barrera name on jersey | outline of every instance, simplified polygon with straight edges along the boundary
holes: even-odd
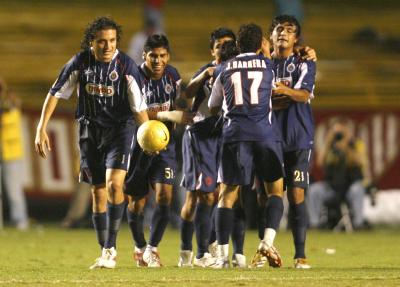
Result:
[[[75,117],[79,120],[84,119],[101,127],[113,127],[125,121],[133,121],[132,112],[139,112],[145,110],[147,107],[139,86],[141,81],[141,77],[138,68],[131,58],[116,49],[116,51],[111,61],[107,63],[96,60],[91,50],[87,50],[78,53],[64,66],[59,76],[50,90],[50,94],[58,98],[69,99],[76,88],[78,100]]]
[[[276,141],[279,137],[275,129],[272,124],[274,120],[272,112],[271,95],[273,77],[272,62],[262,55],[258,55],[254,53],[247,53],[239,55],[228,61],[221,67],[221,71],[214,84],[208,104],[210,108],[217,107],[222,107],[224,113],[223,142],[244,141],[263,141],[267,140]]]

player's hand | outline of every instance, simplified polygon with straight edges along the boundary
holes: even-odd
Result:
[[[196,113],[184,111],[180,111],[182,112],[181,124],[189,125],[193,124],[193,118],[195,117]]]
[[[279,82],[275,83],[275,87],[272,90],[272,92],[273,96],[280,95],[286,95],[288,94],[287,90],[288,92],[288,87],[284,84],[282,82]]]
[[[299,55],[303,60],[310,60],[315,62],[316,60],[317,62],[317,56],[316,51],[312,48],[308,46],[304,47],[299,47],[295,49],[295,53]]]
[[[206,79],[213,77],[215,69],[217,68],[215,67],[208,67],[208,68],[204,70],[204,72]]]
[[[271,98],[272,102],[272,106],[273,110],[279,110],[288,108],[290,104],[293,101],[287,96],[281,95],[279,96],[275,96]]]
[[[38,129],[36,133],[35,140],[35,150],[38,155],[44,158],[46,158],[47,157],[46,150],[51,151],[51,147],[49,138],[45,129]]]

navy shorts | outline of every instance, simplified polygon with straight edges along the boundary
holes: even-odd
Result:
[[[219,168],[219,181],[229,185],[248,185],[252,183],[252,177],[253,171],[259,176],[261,180],[268,182],[273,182],[284,176],[282,147],[280,142],[256,141],[247,141],[245,142],[238,142],[224,143],[222,147],[222,153],[221,162]]]
[[[173,138],[171,138],[166,150],[162,151],[157,155],[149,155],[143,152],[139,145],[136,146],[132,155],[129,170],[125,182],[125,193],[132,196],[141,197],[146,195],[150,191],[149,184],[160,183],[173,185],[177,168],[175,145]]]
[[[205,192],[214,192],[216,188],[217,182],[218,164],[220,155],[219,153],[221,141],[221,137],[220,128],[216,126],[218,119],[217,117],[210,117],[196,123],[184,132],[182,141],[183,171],[183,178],[181,184],[186,190],[192,191],[199,190]]]
[[[285,178],[285,184],[288,188],[297,187],[307,189],[309,184],[309,169],[311,154],[311,149],[303,149],[305,150],[300,150],[288,152],[284,152],[284,160],[286,177]]]
[[[128,170],[129,161],[135,143],[134,138],[135,124],[132,120],[111,128],[105,128],[96,126],[95,124],[84,121],[79,123],[79,137],[80,159],[80,174],[79,178],[82,183],[82,181],[92,185],[96,185],[105,183],[106,169],[115,169]]]

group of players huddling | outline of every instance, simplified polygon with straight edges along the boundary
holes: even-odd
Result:
[[[145,153],[136,142],[136,130],[143,122],[154,119],[164,122],[171,132],[176,124],[187,125],[182,139],[183,169],[182,185],[187,190],[185,203],[181,211],[181,248],[178,265],[185,268],[193,266],[219,268],[229,267],[229,237],[232,237],[234,250],[232,260],[233,267],[248,267],[243,252],[245,227],[243,211],[240,200],[240,193],[257,181],[260,215],[259,245],[249,267],[262,267],[267,263],[273,267],[280,267],[283,261],[273,243],[283,214],[283,195],[286,188],[291,211],[290,217],[295,247],[295,268],[310,268],[305,256],[306,216],[304,192],[308,185],[308,172],[311,150],[313,146],[313,122],[310,104],[313,93],[315,77],[315,50],[308,48],[296,48],[300,35],[300,25],[294,17],[282,14],[273,20],[269,33],[271,44],[263,36],[262,28],[254,24],[242,25],[236,35],[228,28],[218,28],[211,33],[210,47],[213,60],[198,71],[181,94],[181,77],[177,70],[169,64],[170,48],[167,36],[156,33],[147,39],[143,49],[144,63],[138,67],[127,55],[117,49],[121,34],[121,27],[109,17],[98,17],[86,28],[79,52],[66,64],[47,95],[37,129],[35,147],[38,154],[44,158],[51,149],[47,126],[60,98],[69,99],[75,89],[77,93],[76,118],[79,124],[80,180],[92,185],[93,203],[93,223],[102,254],[90,268],[114,268],[116,264],[116,238],[125,209],[134,242],[134,258],[138,266],[157,267],[162,266],[158,249],[169,220],[169,214],[177,165],[173,136],[166,149],[156,154]],[[143,227],[143,211],[149,191],[155,191],[156,204],[151,222],[149,240],[145,239]],[[189,111],[178,110],[175,104],[178,96],[193,100]],[[197,254],[193,257],[192,238],[195,232],[197,241]],[[217,207],[213,196],[217,190],[219,193]],[[126,208],[126,194],[129,202]]]

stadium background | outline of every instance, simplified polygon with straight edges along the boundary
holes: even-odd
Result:
[[[372,0],[304,0],[305,17],[303,27],[304,43],[316,49],[319,58],[316,90],[313,105],[317,125],[316,139],[317,149],[324,136],[326,125],[330,118],[339,115],[349,116],[353,121],[356,133],[366,141],[372,170],[380,189],[387,190],[400,188],[400,179],[397,175],[400,167],[399,145],[400,105],[398,98],[400,71],[398,65],[400,58],[400,3],[395,0],[376,1]],[[84,27],[97,15],[112,15],[123,27],[122,50],[126,50],[131,36],[142,27],[142,1],[84,1],[70,0],[6,1],[0,0],[0,74],[23,101],[26,167],[22,172],[29,201],[30,213],[39,218],[47,212],[57,216],[64,214],[70,195],[76,187],[76,170],[73,110],[75,101],[62,101],[56,111],[50,126],[50,135],[53,140],[54,148],[49,159],[45,161],[38,158],[33,152],[33,139],[45,95],[58,74],[61,67],[78,50]],[[186,83],[200,66],[210,60],[208,41],[210,31],[219,26],[231,27],[235,32],[242,23],[255,22],[267,30],[275,9],[272,1],[201,1],[167,0],[163,9],[167,33],[172,47],[171,64],[177,67]],[[317,171],[313,171],[316,178],[321,174]]]

